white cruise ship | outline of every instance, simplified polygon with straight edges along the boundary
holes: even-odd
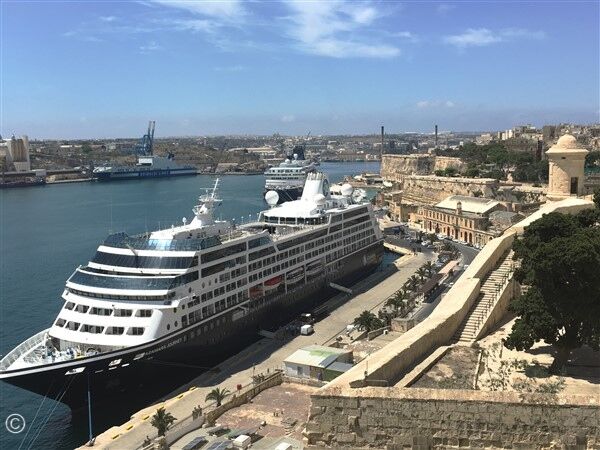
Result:
[[[280,165],[269,168],[265,173],[266,180],[265,183],[265,193],[269,191],[276,191],[279,197],[279,203],[295,200],[301,197],[307,174],[316,171],[315,163],[305,159],[303,146],[299,145],[292,150],[292,154],[288,155],[285,161],[281,162]]]
[[[330,196],[327,178],[323,173],[308,174],[302,198],[277,206],[277,195],[271,191],[266,196],[271,208],[260,213],[256,221],[239,226],[213,218],[214,209],[219,205],[217,186],[199,198],[192,220],[181,225],[136,236],[120,233],[109,236],[86,265],[78,267],[67,281],[62,296],[64,303],[52,325],[26,340],[0,360],[0,380],[77,407],[85,402],[86,383],[92,382],[96,391],[108,396],[115,384],[121,388],[151,375],[157,361],[187,361],[196,366],[210,367],[211,358],[222,356],[228,347],[255,337],[260,327],[273,328],[332,294],[330,282],[350,283],[363,277],[379,265],[383,254],[383,241],[370,204],[353,201],[351,186],[345,186],[341,195]]]

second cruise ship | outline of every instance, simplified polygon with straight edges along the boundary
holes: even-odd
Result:
[[[214,211],[221,201],[218,197],[218,179],[212,190],[201,196],[190,221],[184,220],[182,225],[134,236],[121,233],[108,236],[88,263],[75,269],[62,292],[63,305],[50,327],[40,331],[19,345],[0,360],[0,380],[65,403],[74,408],[84,405],[90,379],[95,391],[107,396],[117,388],[124,389],[146,377],[152,377],[159,362],[185,361],[196,366],[208,367],[215,358],[223,357],[226,350],[254,338],[261,327],[272,329],[321,301],[332,292],[330,283],[350,283],[365,276],[382,262],[383,241],[370,203],[358,203],[352,196],[352,187],[346,184],[340,195],[331,195],[326,175],[316,172],[308,174],[301,199],[277,205],[277,193],[268,191],[266,198],[271,207],[259,214],[256,221],[241,225],[214,219]]]

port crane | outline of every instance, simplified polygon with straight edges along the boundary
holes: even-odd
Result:
[[[153,153],[153,145],[155,125],[155,121],[149,121],[147,133],[143,135],[139,142],[134,146],[133,150],[134,154],[141,156],[151,156]]]

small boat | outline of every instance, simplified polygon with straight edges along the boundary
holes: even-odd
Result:
[[[304,269],[301,267],[291,271],[286,274],[286,282],[288,285],[296,283],[302,280],[303,280],[304,274]]]
[[[283,276],[279,275],[264,282],[264,290],[267,291],[273,290],[278,288],[281,284],[283,280]]]

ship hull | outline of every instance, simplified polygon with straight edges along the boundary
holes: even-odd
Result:
[[[163,169],[143,170],[127,172],[100,172],[94,173],[94,177],[99,181],[104,181],[127,180],[136,179],[157,178],[181,176],[188,176],[197,175],[196,169],[184,168],[178,169]]]
[[[328,285],[333,282],[349,285],[365,277],[380,265],[383,255],[383,246],[381,242],[377,242],[337,261],[335,271],[328,267],[319,275],[296,285],[289,291],[282,285],[277,293],[272,294],[268,297],[252,300],[247,315],[235,318],[235,311],[230,311],[207,322],[195,324],[150,343],[75,361],[51,364],[39,368],[0,372],[0,380],[61,402],[76,410],[86,405],[88,382],[96,402],[109,400],[126,392],[131,393],[153,382],[159,382],[164,386],[163,380],[175,381],[174,377],[190,379],[230,356],[258,338],[258,330],[263,329],[274,329],[288,322],[300,313],[317,306],[337,292]],[[171,390],[177,386],[170,383]]]

